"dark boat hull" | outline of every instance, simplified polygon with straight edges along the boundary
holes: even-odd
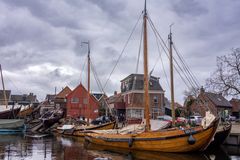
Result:
[[[54,124],[58,122],[62,117],[61,115],[61,117],[57,117],[46,119],[43,120],[43,125],[45,128],[49,128],[50,127]]]
[[[229,135],[231,131],[232,124],[230,123],[226,125],[225,125],[222,130],[216,132],[215,137],[214,135],[214,139],[211,143],[208,148],[218,147],[224,143],[226,139]]]
[[[16,108],[12,110],[13,109],[9,110],[0,112],[0,119],[12,119],[16,117],[20,111],[21,107],[17,108]]]

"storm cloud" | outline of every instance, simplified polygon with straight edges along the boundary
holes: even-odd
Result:
[[[48,92],[54,94],[54,88],[57,87],[59,92],[62,87],[68,85],[72,89],[80,83],[86,84],[86,65],[87,46],[80,43],[84,41],[90,41],[92,62],[101,82],[104,85],[124,46],[137,20],[142,12],[144,1],[134,0],[61,0],[37,1],[27,0],[2,0],[0,3],[0,62],[2,66],[7,90],[11,89],[13,93],[24,93],[33,92],[42,100]],[[205,0],[200,1],[194,0],[178,0],[174,1],[154,0],[148,0],[147,6],[149,15],[162,37],[166,40],[169,32],[169,25],[174,23],[173,30],[173,34],[174,42],[200,83],[204,85],[205,81],[215,69],[216,63],[216,57],[229,53],[231,48],[239,47],[240,27],[240,21],[238,21],[240,13],[240,2],[236,0],[211,1]],[[139,38],[141,30],[141,24],[139,23],[120,61],[112,75],[105,89],[109,96],[116,90],[120,92],[120,80],[131,73],[135,73],[139,46]],[[169,99],[169,90],[160,61],[155,64],[158,55],[154,37],[151,30],[149,30],[149,71],[154,67],[153,75],[161,78],[160,82],[166,92],[166,95]],[[177,101],[183,102],[183,92],[187,88],[176,73],[175,77],[176,95]],[[99,88],[92,73],[91,86],[92,92],[100,92]],[[167,73],[169,66],[166,56],[163,61]],[[142,73],[142,64],[139,67],[139,73]],[[139,61],[142,62],[142,54]]]

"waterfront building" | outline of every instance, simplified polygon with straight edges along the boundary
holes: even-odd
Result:
[[[201,115],[201,116],[205,116],[205,112],[208,110],[210,110],[214,115],[218,115],[222,117],[222,118],[226,118],[231,112],[232,107],[231,103],[220,94],[213,93],[209,92],[205,92],[205,91],[202,87],[200,93],[198,96],[198,97],[191,102],[189,108],[191,113],[193,114],[197,113]]]
[[[89,100],[89,105],[88,102],[88,92],[82,84],[80,84],[70,93],[67,96],[67,116],[69,116],[75,118],[79,118],[81,117],[85,119],[85,118],[94,119],[98,117],[99,113],[98,114],[99,105],[98,101],[96,99],[93,95],[90,95]]]
[[[234,116],[238,119],[240,119],[240,99],[232,98],[230,101],[230,102],[232,105],[232,110],[231,111],[233,116]]]
[[[144,116],[144,78],[143,74],[132,74],[121,80],[121,95],[123,98],[124,103],[125,101],[126,113],[126,117],[127,119],[136,118],[143,118]],[[164,92],[165,92],[162,88],[159,82],[159,78],[152,76],[150,76],[149,81],[149,94],[150,110],[151,118],[156,120],[157,116],[159,116],[164,114]]]

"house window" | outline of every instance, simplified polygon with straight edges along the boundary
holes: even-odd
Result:
[[[159,97],[155,96],[154,95],[153,100],[155,104],[158,103],[158,98]]]
[[[84,98],[83,100],[83,104],[88,104],[87,98]]]
[[[143,110],[144,109],[129,109],[127,113],[127,117],[132,118],[143,118],[143,113],[144,115]]]
[[[128,95],[128,104],[132,103],[131,102],[131,98],[129,93]]]
[[[71,103],[79,103],[79,98],[77,97],[72,97],[71,99]]]

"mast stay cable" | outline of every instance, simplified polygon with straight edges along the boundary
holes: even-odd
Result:
[[[117,66],[117,65],[119,62],[128,44],[128,43],[130,40],[137,26],[137,25],[139,22],[141,18],[143,13],[141,13],[136,23],[133,28],[133,29],[130,34],[130,35],[127,40],[121,52],[121,53],[118,58],[117,61],[114,66],[108,77],[108,78],[105,83],[103,87],[103,89],[105,89],[107,85],[109,80],[110,80],[110,78],[114,71]]]

